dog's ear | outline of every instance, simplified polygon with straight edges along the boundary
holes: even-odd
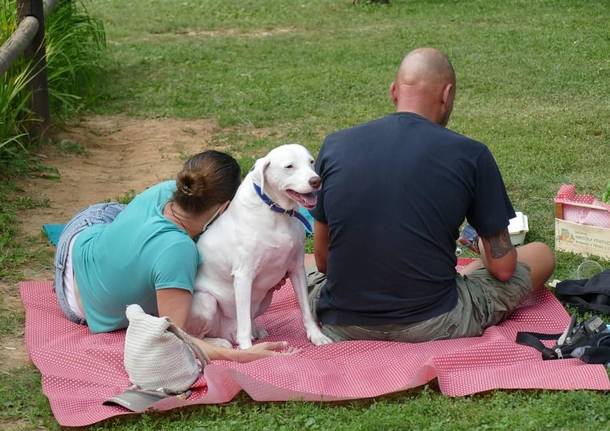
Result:
[[[261,190],[264,194],[265,172],[269,166],[271,161],[268,157],[264,157],[256,160],[254,168],[255,179],[258,179]]]

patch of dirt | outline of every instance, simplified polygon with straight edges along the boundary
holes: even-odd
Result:
[[[0,336],[0,373],[6,372],[13,368],[24,366],[28,363],[28,359],[23,338],[23,328],[19,328],[14,335],[4,335]],[[23,307],[16,287],[0,281],[0,308],[8,310],[23,311]]]
[[[286,28],[278,27],[280,28],[263,29],[259,29],[245,32],[237,28],[233,28],[214,30],[207,31],[203,30],[187,30],[174,33],[180,35],[194,37],[213,37],[234,36],[248,38],[261,38],[290,33],[294,33],[298,30],[292,27],[284,27]]]
[[[12,289],[10,285],[4,282],[0,282],[0,293],[2,296],[0,306],[11,310],[15,310],[22,311],[23,309],[20,297],[18,292],[16,289]]]
[[[120,45],[126,43],[158,41],[159,40],[172,40],[188,38],[198,39],[219,38],[259,39],[278,36],[291,35],[297,35],[301,36],[315,33],[319,34],[318,30],[314,29],[307,29],[292,27],[276,27],[274,28],[263,28],[248,30],[237,28],[224,28],[209,30],[188,28],[166,31],[153,31],[136,37],[130,36],[128,40],[108,40],[109,45]],[[341,33],[378,33],[381,31],[389,31],[395,28],[395,25],[383,24],[377,24],[375,25],[360,25],[348,27],[341,27]],[[335,34],[338,30],[329,30],[328,34]]]
[[[24,342],[23,335],[19,336],[5,336],[0,339],[0,373],[7,372],[14,368],[25,366],[29,361]]]
[[[163,180],[174,178],[188,156],[207,149],[225,149],[212,143],[212,136],[219,131],[216,121],[210,120],[146,119],[139,119],[122,116],[91,116],[67,125],[65,129],[57,133],[58,145],[48,145],[39,151],[46,165],[56,168],[60,179],[39,178],[33,177],[23,179],[18,185],[29,196],[35,199],[48,199],[49,207],[25,210],[19,216],[23,238],[34,237],[33,241],[23,242],[33,249],[49,249],[49,260],[43,264],[33,262],[23,269],[24,279],[53,279],[52,249],[40,233],[43,223],[64,223],[81,209],[91,204],[108,200],[114,200],[132,190],[138,192]],[[16,335],[0,336],[0,373],[28,364],[22,330]],[[0,282],[1,305],[8,310],[23,311],[17,285]]]
[[[131,190],[139,192],[151,185],[174,177],[188,156],[209,148],[212,134],[217,130],[217,122],[210,120],[139,119],[121,116],[92,116],[70,125],[57,135],[59,139],[77,146],[82,154],[66,154],[59,151],[55,145],[44,148],[45,164],[57,168],[60,178],[55,181],[44,178],[28,178],[19,185],[32,197],[49,199],[49,207],[29,210],[21,217],[23,233],[31,235],[39,233],[43,223],[62,223],[67,221],[79,210],[91,204],[108,200],[115,200]]]
[[[147,40],[164,37],[180,37],[203,38],[228,37],[232,37],[248,39],[256,39],[291,34],[300,35],[312,33],[314,30],[299,29],[294,27],[277,27],[273,28],[268,28],[256,29],[245,31],[239,28],[224,28],[212,30],[192,29],[187,28],[170,31],[151,32],[144,38]],[[361,25],[350,27],[342,27],[341,32],[367,33],[371,32],[388,31],[396,26],[385,24],[377,24],[375,25]],[[130,39],[131,43],[134,40]]]
[[[237,28],[229,28],[210,30],[184,29],[172,32],[152,33],[150,34],[154,36],[183,36],[200,38],[215,37],[230,37],[253,38],[261,38],[298,32],[297,29],[293,27],[277,27],[279,28],[258,29],[247,31]]]
[[[0,419],[0,429],[7,431],[19,431],[28,429],[32,430],[32,425],[24,420],[20,419],[16,420],[6,420]],[[43,429],[42,427],[38,429]]]
[[[112,45],[119,45],[123,43],[145,42],[162,40],[173,40],[181,38],[188,38],[201,39],[229,37],[247,39],[258,39],[289,34],[302,34],[306,31],[297,29],[293,27],[279,27],[277,28],[270,28],[256,29],[248,31],[238,28],[225,28],[212,30],[208,30],[187,28],[170,31],[161,31],[151,32],[135,38],[131,36],[128,41],[114,40],[107,42]]]

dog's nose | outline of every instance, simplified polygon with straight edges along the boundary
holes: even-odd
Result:
[[[314,176],[316,177],[311,177],[309,180],[309,185],[314,188],[317,189],[321,186],[321,178],[318,176]]]

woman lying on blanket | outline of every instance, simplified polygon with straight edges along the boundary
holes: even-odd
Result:
[[[76,323],[86,324],[93,333],[107,332],[128,327],[125,311],[128,304],[139,304],[146,313],[169,317],[177,326],[183,327],[189,312],[196,273],[200,258],[195,241],[227,206],[235,194],[240,182],[240,167],[232,156],[216,151],[204,151],[188,160],[175,180],[160,183],[139,194],[127,206],[116,203],[103,203],[94,205],[80,212],[66,226],[59,240],[55,262],[56,268],[55,287],[59,304],[68,319]],[[218,347],[200,340],[194,340],[211,359],[221,359],[245,362],[269,356],[289,353],[284,342],[261,343],[249,349],[240,351]]]

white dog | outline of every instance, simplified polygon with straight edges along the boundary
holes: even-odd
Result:
[[[270,303],[273,289],[287,274],[290,278],[302,313],[304,326],[309,340],[316,346],[332,342],[320,330],[313,318],[307,297],[306,275],[304,265],[304,218],[297,212],[298,204],[310,210],[316,205],[316,194],[321,184],[320,177],[312,170],[314,161],[309,152],[301,145],[292,144],[277,147],[266,156],[256,161],[254,168],[245,178],[229,207],[199,240],[197,245],[202,261],[196,280],[192,304],[186,328],[191,334],[225,346],[235,343],[242,349],[251,347],[253,338],[263,338],[266,334],[265,330],[254,326],[253,319],[264,312]]]

